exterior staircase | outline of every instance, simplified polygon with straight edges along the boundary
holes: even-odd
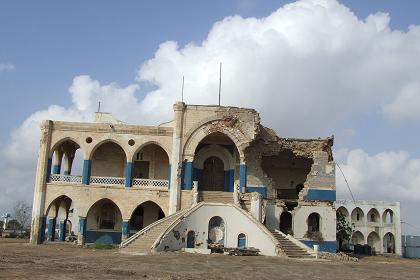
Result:
[[[199,201],[207,202],[212,203],[224,203],[228,204],[229,203],[233,203],[233,193],[231,192],[217,191],[200,191],[198,194]]]
[[[183,209],[169,216],[155,222],[141,230],[129,238],[125,240],[120,244],[120,248],[122,253],[129,253],[133,254],[137,253],[142,254],[146,254],[151,253],[151,249],[155,242],[167,228],[185,213],[189,209]]]
[[[315,256],[314,256],[304,249],[300,247],[290,240],[282,233],[280,231],[274,230],[270,230],[274,237],[278,240],[280,249],[284,252],[287,257],[294,258],[315,258]]]

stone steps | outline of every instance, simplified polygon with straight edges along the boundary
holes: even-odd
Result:
[[[274,230],[270,230],[274,237],[278,240],[280,249],[285,253],[287,257],[294,258],[315,258],[305,250],[294,243],[281,234]]]
[[[185,213],[185,209],[184,211],[180,211],[162,220],[162,222],[156,224],[150,228],[142,234],[140,234],[128,244],[121,248],[121,252],[128,253],[150,253],[152,247],[155,242],[166,229],[178,218]]]
[[[225,203],[233,203],[233,193],[229,192],[215,191],[202,191],[198,193],[199,202],[200,201],[208,202]]]

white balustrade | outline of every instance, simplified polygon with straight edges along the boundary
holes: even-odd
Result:
[[[91,176],[90,179],[90,184],[95,185],[125,185],[125,178],[115,177],[107,177]]]
[[[63,182],[75,184],[81,184],[82,182],[82,176],[67,175],[61,174],[51,174],[50,177],[50,182]]]
[[[168,189],[169,187],[169,182],[170,181],[166,180],[148,179],[134,178],[132,182],[133,187],[148,188],[155,188]]]

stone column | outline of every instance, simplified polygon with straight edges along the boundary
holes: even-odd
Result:
[[[129,188],[132,187],[133,171],[133,166],[132,162],[127,162],[126,170],[125,175],[125,187]]]
[[[87,218],[85,217],[79,217],[79,225],[78,238],[77,243],[80,245],[84,245],[86,240]]]
[[[251,215],[255,218],[260,222],[262,222],[262,197],[259,193],[255,192],[254,191],[251,195]]]
[[[91,160],[87,159],[85,159],[83,165],[82,180],[82,184],[87,185],[89,185],[90,181],[91,171]]]
[[[241,163],[240,166],[240,188],[242,193],[244,193],[246,192],[247,180],[247,165],[245,163]]]
[[[53,159],[54,162],[53,163],[52,173],[55,174],[60,174],[61,170],[62,161],[63,157],[63,153],[62,151],[57,149],[55,152],[55,155]]]
[[[124,240],[128,238],[129,236],[129,220],[123,220],[122,225],[122,240]]]
[[[174,106],[175,124],[174,123],[173,141],[171,163],[171,172],[169,196],[170,196],[169,203],[169,214],[172,214],[179,210],[180,206],[180,197],[181,193],[180,188],[181,170],[182,166],[181,162],[182,152],[182,145],[183,123],[183,118],[185,107],[185,103],[181,102],[177,102]]]
[[[45,218],[44,211],[45,207],[46,185],[47,180],[49,176],[49,172],[48,167],[51,166],[51,161],[49,160],[49,156],[51,145],[51,138],[53,122],[49,120],[41,123],[41,136],[39,153],[38,158],[35,185],[33,204],[31,227],[31,231],[30,244],[40,244],[43,240],[42,241],[43,232],[45,232]]]
[[[63,219],[65,220],[60,220],[59,229],[59,240],[61,241],[65,241],[66,233],[66,225],[67,219]]]

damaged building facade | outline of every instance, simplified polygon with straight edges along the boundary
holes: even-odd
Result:
[[[281,138],[272,130],[261,124],[259,114],[253,109],[216,106],[190,105],[179,102],[174,105],[174,120],[157,126],[128,125],[117,121],[105,113],[98,113],[94,123],[44,121],[41,126],[41,138],[33,206],[31,242],[37,245],[45,240],[65,240],[73,231],[79,243],[109,242],[120,245],[123,250],[142,252],[188,249],[195,250],[206,250],[213,245],[229,247],[256,247],[265,255],[311,256],[313,244],[317,244],[321,250],[335,252],[336,248],[335,224],[336,214],[334,203],[336,199],[335,168],[332,152],[333,138],[319,139],[297,139]],[[74,160],[78,152],[82,160]]]

